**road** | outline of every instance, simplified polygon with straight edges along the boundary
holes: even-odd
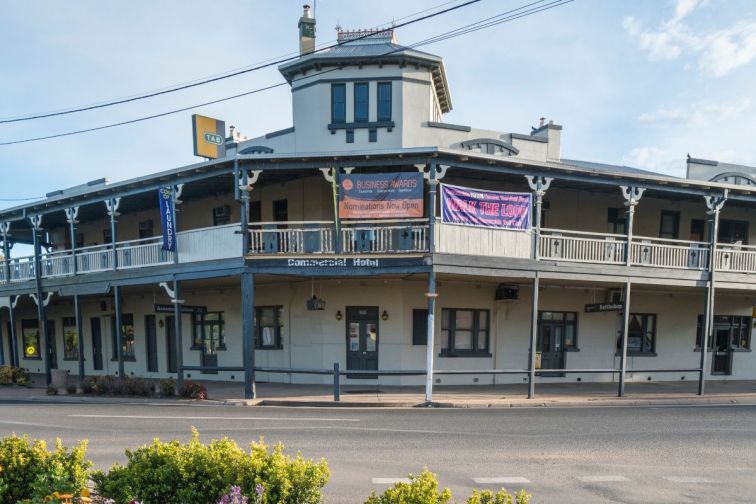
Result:
[[[460,501],[475,488],[526,488],[535,503],[664,503],[703,502],[756,503],[756,406],[738,406],[472,409],[353,409],[253,408],[206,405],[155,404],[47,404],[0,401],[0,435],[23,432],[52,441],[57,435],[68,443],[84,438],[90,441],[89,455],[99,469],[124,460],[123,449],[147,443],[154,437],[188,440],[191,426],[197,426],[205,440],[226,435],[243,445],[262,436],[269,442],[281,441],[291,450],[301,450],[306,457],[327,459],[333,475],[325,493],[327,503],[362,503],[371,490],[386,488],[387,482],[427,467],[438,474],[441,484],[449,487]]]

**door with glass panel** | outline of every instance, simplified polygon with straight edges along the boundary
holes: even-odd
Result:
[[[555,369],[565,369],[565,348],[576,348],[576,330],[577,314],[573,312],[563,312],[541,311],[539,315],[536,350],[537,354],[536,364],[540,364],[538,368],[542,370]],[[555,372],[546,372],[540,371],[539,376],[563,377],[565,373]]]
[[[218,348],[221,343],[221,334],[223,321],[221,313],[217,312],[203,314],[202,319],[202,362],[202,366],[212,368],[217,368],[218,364]],[[208,374],[217,374],[218,370],[205,370],[201,373]]]
[[[714,345],[712,359],[712,374],[721,375],[727,375],[731,374],[732,366],[732,352],[730,346],[730,337],[731,327],[723,325],[714,325],[713,338]]]
[[[346,307],[346,330],[347,370],[378,370],[378,307]],[[347,375],[348,378],[377,378],[377,375]]]

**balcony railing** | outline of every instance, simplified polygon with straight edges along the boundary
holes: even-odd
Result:
[[[631,263],[635,265],[681,269],[703,270],[708,268],[710,248],[709,243],[668,239],[664,239],[638,236],[633,238],[631,249]]]
[[[558,230],[554,229],[542,229],[538,245],[540,258],[553,259],[561,261],[608,264],[623,264],[625,260],[626,237],[622,235]]]
[[[341,251],[349,254],[416,253],[428,251],[428,220],[380,220],[365,222],[347,221],[341,222],[340,237]],[[336,252],[336,234],[334,222],[329,221],[309,222],[277,222],[257,223],[250,225],[250,253],[255,255],[264,254],[296,255],[301,254],[332,254]]]
[[[748,273],[752,273],[756,272],[756,247],[731,244],[725,245],[720,243],[717,247],[715,258],[715,265],[717,270],[726,271]]]
[[[223,226],[185,231],[177,233],[178,256],[179,262],[183,263],[241,257],[241,235],[238,223]],[[42,278],[53,278],[74,275],[74,261],[76,261],[76,274],[95,273],[114,269],[114,253],[112,245],[98,245],[75,249],[75,257],[70,250],[56,251],[42,254],[40,258],[40,273]],[[123,270],[170,264],[175,262],[174,253],[162,250],[162,237],[117,242],[116,246],[117,270]],[[10,259],[10,282],[28,281],[35,278],[34,256]],[[4,270],[0,279],[4,279]]]

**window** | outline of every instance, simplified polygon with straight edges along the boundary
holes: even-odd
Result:
[[[135,361],[135,335],[133,318],[133,314],[122,314],[121,317],[122,344],[121,346],[124,360]],[[112,360],[118,360],[117,347],[117,340],[115,315],[111,319],[112,341]]]
[[[748,222],[742,221],[724,220],[720,220],[717,240],[719,243],[732,244],[747,245],[748,241]]]
[[[264,306],[255,308],[255,321],[254,328],[255,332],[254,337],[256,349],[283,349],[281,334],[281,329],[282,325],[281,318],[282,307],[278,306]]]
[[[701,242],[708,241],[705,235],[705,220],[701,219],[691,219],[690,236],[690,241]]]
[[[354,122],[369,122],[369,83],[354,83]]]
[[[346,123],[346,91],[345,84],[331,84],[331,123]]]
[[[225,325],[223,312],[217,312],[197,313],[195,312],[192,317],[193,321],[193,334],[192,349],[202,349],[206,344],[210,346],[215,350],[225,350]]]
[[[412,344],[415,345],[427,345],[428,319],[428,309],[413,309]]]
[[[391,121],[392,117],[392,82],[379,82],[377,85],[377,121]]]
[[[631,312],[629,319],[627,349],[628,354],[642,355],[645,354],[653,355],[655,352],[656,318],[656,314],[632,314]],[[618,333],[617,348],[621,353],[622,345],[622,329]],[[620,325],[622,324],[622,314],[619,315]]]
[[[139,238],[142,239],[150,238],[154,236],[154,229],[153,220],[148,220],[139,222]]]
[[[346,143],[354,143],[354,130],[353,130],[349,129],[351,130],[346,130]]]
[[[24,348],[24,359],[41,359],[41,347],[39,325],[39,321],[35,319],[25,319],[21,321],[22,337]]]
[[[442,345],[441,356],[465,355],[478,356],[488,356],[489,330],[489,310],[457,309],[442,309],[442,324],[441,331]]]
[[[275,222],[284,222],[288,221],[288,201],[285,199],[273,201],[273,217]]]
[[[250,202],[249,220],[251,223],[262,222],[262,214],[261,201],[257,200],[259,201],[254,201]]]
[[[76,323],[76,319],[73,317],[64,317],[63,320],[64,355],[64,360],[78,360],[79,353],[78,334]]]
[[[751,344],[751,332],[752,318],[747,316],[726,315],[728,316],[714,316],[714,324],[715,334],[717,329],[729,330],[729,348],[732,350],[750,350]],[[696,343],[696,349],[700,350],[704,325],[703,320],[703,315],[698,315],[698,321]],[[710,350],[714,348],[714,337],[708,337],[707,346]]]
[[[76,232],[76,248],[84,248],[84,234],[80,232]],[[71,242],[70,233],[66,233],[64,240],[64,249],[71,249]]]
[[[540,311],[538,323],[542,326],[547,325],[555,326],[561,329],[562,339],[562,347],[567,351],[573,351],[578,350],[577,339],[577,312]]]
[[[224,206],[216,207],[212,209],[213,222],[213,226],[217,226],[229,224],[231,219],[230,210],[230,206],[226,205]]]
[[[660,229],[659,238],[678,239],[679,233],[680,212],[676,211],[662,210],[661,213]]]
[[[369,129],[368,134],[368,138],[371,143],[377,142],[377,130],[375,129]]]
[[[103,244],[111,244],[112,242],[112,232],[111,228],[107,228],[103,230]]]
[[[617,234],[626,234],[626,217],[625,210],[621,208],[609,208],[607,220],[608,224],[608,233]]]

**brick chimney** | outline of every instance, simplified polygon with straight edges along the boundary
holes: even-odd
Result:
[[[300,56],[313,52],[315,49],[315,30],[316,20],[313,18],[310,5],[305,4],[303,7],[303,14],[299,21],[298,27],[299,29],[299,34]]]

